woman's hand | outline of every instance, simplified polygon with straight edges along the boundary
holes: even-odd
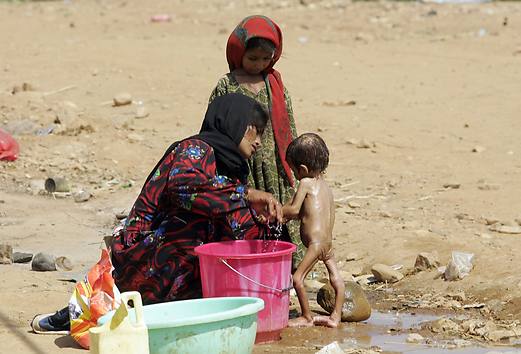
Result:
[[[272,194],[262,191],[254,189],[248,189],[248,200],[251,206],[257,214],[260,222],[266,223],[275,221],[279,223],[283,222],[282,206],[274,197]]]

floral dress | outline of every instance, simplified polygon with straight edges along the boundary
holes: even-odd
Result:
[[[198,259],[193,248],[205,243],[223,240],[251,239],[257,236],[258,232],[245,199],[246,187],[239,182],[217,174],[215,156],[212,147],[200,140],[188,139],[179,143],[173,151],[161,163],[150,180],[146,182],[127,219],[125,227],[115,238],[112,246],[113,276],[120,291],[134,290],[140,292],[145,304],[202,297]]]
[[[271,120],[269,120],[262,138],[262,148],[249,160],[250,174],[248,178],[248,183],[251,187],[272,193],[283,205],[291,199],[294,192],[287,179],[278,154],[272,127]],[[233,74],[229,73],[219,80],[210,97],[209,102],[211,103],[215,97],[231,93],[240,93],[254,99],[263,105],[268,112],[270,111],[270,100],[269,85],[267,85],[256,94],[239,84]],[[297,250],[293,255],[293,264],[294,268],[299,264],[303,257],[305,250],[300,238],[299,225],[299,221],[292,221],[287,224],[288,233],[292,243],[297,246]],[[291,132],[294,139],[297,135],[291,100],[288,91],[284,87],[284,94],[289,120]]]

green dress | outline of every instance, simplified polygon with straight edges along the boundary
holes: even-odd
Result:
[[[262,148],[249,160],[250,170],[250,174],[248,180],[248,184],[253,187],[271,193],[283,204],[290,200],[294,191],[285,177],[285,173],[277,150],[272,127],[271,120],[269,120],[262,138]],[[215,97],[231,93],[240,93],[254,99],[263,105],[266,110],[269,111],[270,103],[270,93],[268,84],[256,94],[240,85],[232,73],[228,73],[219,80],[208,101],[212,102]],[[303,257],[305,250],[300,238],[299,221],[292,221],[287,224],[288,231],[291,240],[297,247],[297,251],[293,256],[293,268],[299,264]],[[297,136],[291,101],[291,99],[285,87],[284,93],[291,131],[293,139]]]

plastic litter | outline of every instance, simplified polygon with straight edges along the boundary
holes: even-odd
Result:
[[[0,160],[11,161],[15,161],[18,157],[19,150],[19,146],[16,140],[8,133],[1,129],[0,130]]]
[[[445,270],[444,275],[445,280],[457,280],[462,279],[469,274],[473,267],[474,254],[454,251],[452,253],[452,258],[449,262]]]

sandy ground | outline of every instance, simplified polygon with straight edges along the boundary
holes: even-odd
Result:
[[[108,233],[117,213],[129,209],[151,167],[171,142],[198,131],[209,94],[220,76],[227,72],[224,50],[228,33],[243,16],[259,13],[273,17],[282,27],[285,37],[284,56],[277,65],[291,94],[299,132],[318,131],[331,147],[331,162],[327,177],[338,201],[335,247],[340,267],[351,274],[368,273],[373,263],[403,264],[402,272],[409,273],[419,252],[437,251],[442,265],[447,264],[453,250],[473,253],[475,266],[469,276],[453,283],[436,278],[437,270],[411,274],[379,295],[379,284],[368,289],[375,307],[401,306],[400,299],[441,297],[461,289],[467,297],[458,304],[485,303],[480,315],[501,320],[521,320],[520,235],[491,232],[489,224],[497,221],[515,229],[521,214],[521,119],[521,4],[500,2],[476,5],[439,5],[426,3],[317,1],[244,1],[112,1],[0,2],[0,127],[13,131],[21,146],[20,158],[13,163],[0,162],[0,242],[11,244],[15,251],[45,252],[72,258],[77,273],[98,260],[102,237]],[[30,335],[29,322],[35,313],[53,311],[65,304],[74,284],[60,280],[72,276],[60,272],[36,273],[27,265],[0,265],[0,342],[4,353],[79,353],[68,338]],[[74,190],[86,190],[94,195],[88,202],[76,203],[73,198],[38,194],[38,180],[60,175],[68,178]],[[135,119],[136,105],[111,107],[112,97],[121,92],[129,92],[135,101],[142,101],[150,115]],[[171,14],[170,23],[151,23],[150,15]],[[13,88],[29,82],[31,90],[12,94]],[[356,260],[347,262],[347,255],[354,253]],[[53,134],[44,134],[48,127],[54,127]]]

